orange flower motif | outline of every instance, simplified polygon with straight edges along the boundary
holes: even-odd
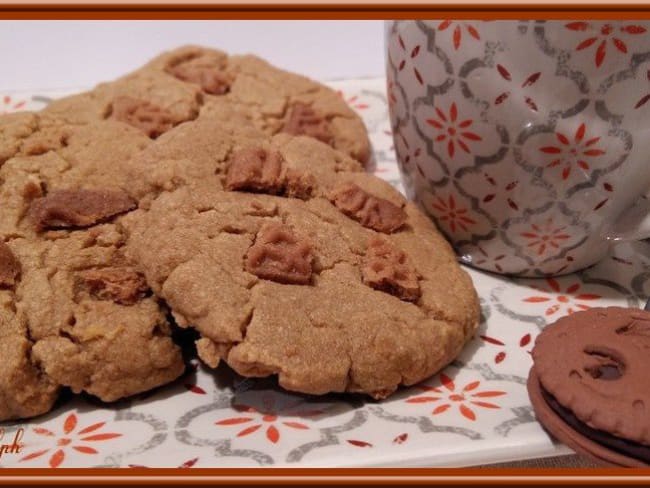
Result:
[[[23,100],[17,101],[12,100],[11,96],[5,95],[2,100],[2,104],[0,107],[0,114],[4,114],[20,110],[26,105],[26,101]]]
[[[84,454],[97,454],[98,452],[95,448],[86,445],[82,445],[81,442],[92,442],[103,441],[123,436],[119,433],[91,433],[100,429],[105,426],[106,422],[101,422],[90,425],[74,433],[78,423],[77,416],[72,412],[65,420],[63,426],[63,433],[60,437],[54,432],[46,428],[38,427],[32,429],[35,434],[46,437],[57,438],[55,448],[50,448],[33,452],[25,456],[19,460],[21,462],[28,461],[44,455],[54,449],[56,449],[49,459],[49,466],[55,468],[61,465],[65,459],[65,451],[69,448]]]
[[[611,23],[605,23],[601,25],[587,22],[570,22],[564,26],[569,30],[588,33],[589,37],[582,40],[576,47],[577,51],[586,49],[597,43],[598,45],[595,55],[595,65],[600,68],[605,58],[609,39],[613,45],[620,53],[627,54],[628,50],[626,43],[620,38],[629,35],[638,35],[646,33],[646,29],[642,26],[630,24],[621,26],[617,29]]]
[[[454,49],[458,50],[461,44],[462,40],[462,27],[464,26],[466,31],[470,36],[476,40],[480,40],[480,35],[476,28],[471,24],[463,22],[454,21],[450,20],[445,20],[438,25],[437,30],[440,31],[444,31],[451,27],[454,23],[453,34],[452,33]]]
[[[604,150],[593,147],[600,139],[600,137],[593,137],[583,142],[586,132],[585,124],[583,123],[577,129],[572,143],[568,136],[556,131],[556,136],[561,145],[557,146],[549,146],[541,147],[540,151],[546,154],[552,154],[555,158],[546,167],[563,167],[562,172],[562,179],[566,180],[570,175],[572,167],[576,165],[585,170],[589,170],[590,167],[586,159],[600,156],[605,154]]]
[[[439,143],[447,141],[447,151],[450,158],[453,158],[456,151],[456,146],[460,147],[465,153],[471,153],[466,141],[480,141],[483,139],[477,134],[467,130],[473,123],[473,119],[466,119],[458,122],[458,110],[455,102],[453,102],[450,107],[448,116],[436,106],[435,110],[437,115],[437,119],[426,119],[426,123],[439,131],[435,141]]]
[[[496,338],[485,335],[478,336],[486,343],[498,346],[505,347],[506,345],[504,342]],[[519,339],[518,344],[520,348],[524,348],[530,344],[532,340],[532,337],[530,333],[525,334]],[[507,351],[501,350],[495,355],[494,360],[495,364],[498,364],[505,360],[507,355]],[[526,351],[529,353],[531,351]]]
[[[550,290],[543,287],[533,286],[531,287],[547,295],[537,295],[524,298],[523,301],[529,303],[544,303],[548,305],[545,311],[545,316],[551,316],[559,312],[563,309],[564,313],[569,315],[577,311],[590,309],[592,307],[585,303],[602,298],[600,295],[580,292],[582,285],[581,283],[573,283],[563,290],[558,281],[552,278],[547,278],[546,281]]]
[[[521,236],[529,240],[527,247],[532,248],[537,248],[536,251],[539,256],[543,255],[548,248],[553,248],[558,249],[563,241],[570,238],[570,235],[565,233],[566,226],[557,227],[554,225],[551,217],[541,224],[531,224],[531,231],[520,233]]]
[[[468,231],[468,225],[473,225],[477,223],[467,215],[468,209],[458,207],[452,194],[451,193],[446,201],[437,195],[435,201],[431,205],[436,211],[436,217],[439,222],[443,222],[449,227],[452,232],[456,232],[457,228]]]
[[[311,417],[324,413],[320,410],[300,411],[293,413],[287,411],[291,409],[281,409],[277,412],[273,407],[274,401],[271,396],[264,409],[260,410],[248,405],[239,405],[234,407],[237,411],[246,413],[251,415],[239,417],[233,417],[220,420],[215,422],[216,425],[225,426],[241,425],[246,424],[246,427],[236,434],[237,437],[243,437],[251,434],[265,427],[266,438],[274,444],[278,442],[280,438],[280,431],[278,427],[283,426],[293,429],[306,430],[311,428],[304,423],[293,421],[277,421],[280,415],[291,417]],[[281,412],[285,410],[288,412]]]
[[[435,396],[416,396],[408,399],[406,402],[415,404],[441,401],[447,401],[439,405],[432,411],[432,415],[438,415],[443,413],[450,409],[453,405],[457,405],[460,413],[469,420],[476,421],[476,414],[469,405],[477,406],[482,408],[495,409],[501,408],[499,405],[481,400],[484,398],[491,398],[506,395],[506,392],[494,390],[490,391],[475,391],[480,385],[480,381],[471,382],[464,386],[461,391],[456,391],[456,387],[453,381],[445,374],[441,372],[440,379],[444,390],[440,387],[432,387],[424,385],[417,387],[422,390],[439,394]]]

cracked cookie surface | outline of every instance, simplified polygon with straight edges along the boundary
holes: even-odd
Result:
[[[209,161],[221,178],[192,179],[172,191],[160,193],[150,204],[121,219],[129,235],[126,247],[127,257],[140,264],[153,291],[167,302],[180,326],[196,328],[201,336],[196,345],[200,358],[215,368],[222,359],[243,376],[278,376],[280,385],[289,390],[315,394],[331,392],[362,392],[381,399],[391,394],[400,384],[411,385],[430,376],[450,362],[474,333],[479,318],[478,301],[469,276],[460,268],[451,249],[426,216],[382,180],[355,170],[347,157],[312,138],[280,134],[267,141],[239,141],[240,148],[222,152],[221,159]],[[332,202],[331,191],[344,185],[363,192],[363,202],[380,200],[391,207],[391,212],[378,212],[371,220],[349,216]],[[309,181],[310,192],[296,191],[294,186]],[[394,221],[396,214],[400,225],[377,225],[383,218]],[[229,177],[231,164],[235,176]]]

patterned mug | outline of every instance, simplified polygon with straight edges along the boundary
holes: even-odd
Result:
[[[395,147],[406,192],[427,211],[454,246],[462,262],[494,272],[524,276],[547,276],[568,273],[592,265],[606,256],[614,239],[649,237],[639,224],[647,211],[631,211],[650,185],[650,22],[628,21],[400,21],[386,22],[387,88]]]

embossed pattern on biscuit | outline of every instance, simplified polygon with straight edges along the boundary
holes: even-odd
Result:
[[[391,233],[399,229],[406,221],[407,216],[404,210],[386,199],[380,198],[370,194],[355,184],[350,182],[346,182],[339,185],[332,190],[329,196],[330,201],[346,215],[356,220],[365,227],[384,233]]]
[[[282,191],[284,184],[282,173],[283,158],[279,152],[273,150],[269,151],[261,147],[248,147],[234,152],[229,159],[229,164],[226,179],[226,189],[233,190],[258,191],[272,194],[276,194]]]
[[[293,198],[307,199],[313,196],[316,184],[313,175],[293,168],[285,168],[283,158],[280,152],[259,147],[248,147],[234,151],[227,162],[228,166],[225,184],[227,190],[260,192],[277,195],[281,195]]]
[[[296,234],[290,226],[273,222],[262,227],[256,236],[255,242],[248,251],[245,258],[245,267],[247,271],[261,278],[287,284],[308,284],[311,278],[313,257],[312,246],[305,238]]]
[[[363,282],[376,289],[386,292],[406,301],[416,302],[421,294],[416,270],[407,255],[384,238],[376,236],[369,240],[367,250],[363,260],[362,271]]]
[[[172,114],[166,110],[149,102],[126,96],[118,96],[113,101],[110,117],[116,120],[130,125],[142,131],[150,138],[155,139],[173,127],[176,123]]]
[[[286,122],[283,126],[282,131],[292,135],[304,135],[312,137],[331,145],[333,142],[333,137],[328,123],[323,116],[316,112],[310,105],[301,102],[297,102],[290,106]]]
[[[104,221],[119,214],[127,212],[136,208],[137,204],[128,194],[120,190],[80,189],[62,189],[53,191],[43,197],[37,198],[32,201],[28,212],[29,216],[38,232],[48,229],[75,228],[88,227]]]
[[[232,74],[227,72],[227,58],[225,54],[215,50],[209,50],[192,46],[187,46],[170,53],[170,58],[162,66],[163,71],[173,76],[181,81],[198,85],[204,93],[212,95],[223,95],[229,92],[233,79]],[[157,64],[155,59],[153,64]]]
[[[222,95],[228,92],[230,88],[231,80],[218,66],[196,64],[192,64],[190,60],[167,68],[168,72],[180,80],[198,85],[203,92],[213,95]]]

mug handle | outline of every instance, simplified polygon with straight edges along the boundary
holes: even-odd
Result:
[[[605,239],[612,242],[620,242],[644,240],[650,238],[650,191],[637,199],[632,206],[626,209],[618,216],[616,220],[604,234]]]

